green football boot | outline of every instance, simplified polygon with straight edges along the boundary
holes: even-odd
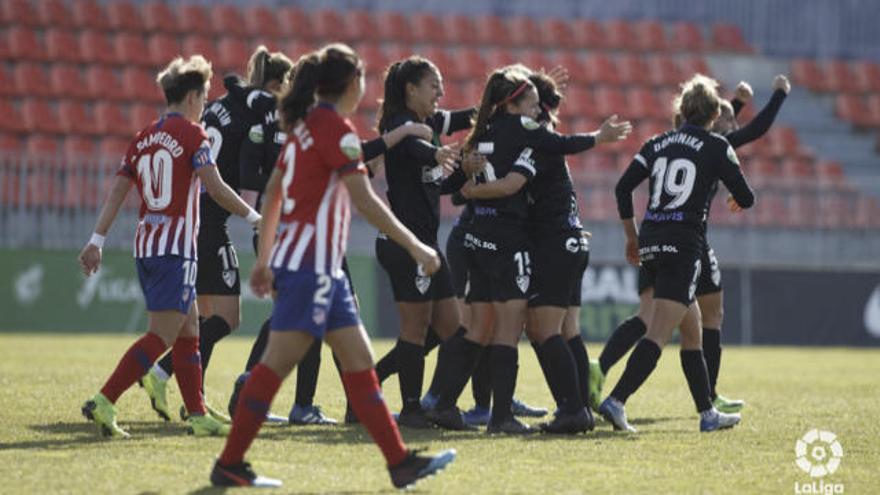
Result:
[[[198,437],[217,436],[227,436],[230,430],[230,426],[222,423],[209,415],[190,415],[186,421],[189,426],[189,433]]]
[[[603,386],[604,386],[605,376],[602,372],[598,360],[590,360],[589,367],[589,391],[590,395],[589,400],[589,405],[592,410],[598,413],[601,402],[601,397]]]
[[[150,400],[152,408],[160,417],[166,421],[170,421],[170,410],[167,402],[166,389],[168,380],[164,380],[156,375],[152,368],[149,372],[142,377],[138,382],[147,394]]]
[[[720,395],[718,395],[713,401],[713,406],[719,411],[725,413],[736,413],[741,411],[746,403],[742,400],[730,399]]]
[[[232,420],[225,414],[221,411],[219,409],[215,408],[206,401],[205,400],[204,406],[206,410],[207,414],[216,420],[224,424],[231,424]],[[179,408],[179,413],[181,420],[185,421],[188,419],[189,415],[184,405]]]
[[[85,402],[81,409],[83,416],[96,424],[101,435],[106,437],[121,438],[130,438],[129,434],[117,425],[116,418],[116,407],[102,394],[98,393],[92,399]]]

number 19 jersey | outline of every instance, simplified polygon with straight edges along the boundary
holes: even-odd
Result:
[[[207,134],[199,124],[189,121],[179,114],[171,113],[163,116],[139,132],[129,147],[117,174],[128,178],[134,182],[141,197],[139,220],[134,240],[134,257],[146,258],[174,255],[193,260],[197,258],[196,244],[199,226],[199,197],[201,185],[195,170],[204,166],[214,166]]]
[[[367,170],[361,160],[360,140],[352,123],[341,117],[331,105],[319,104],[306,117],[294,127],[279,155],[276,166],[282,174],[282,206],[280,231],[270,259],[270,266],[274,268],[330,275],[336,278],[343,276],[342,263],[347,244],[351,214],[348,192],[339,179],[346,174],[355,173],[366,174]]]

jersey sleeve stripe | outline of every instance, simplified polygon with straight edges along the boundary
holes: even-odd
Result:
[[[300,235],[300,237],[297,243],[287,266],[288,270],[294,271],[300,268],[304,254],[311,241],[315,231],[315,227],[310,224],[305,224]]]
[[[451,124],[451,112],[447,110],[441,111],[444,120],[443,125],[441,133],[443,135],[447,135]]]
[[[646,168],[648,168],[648,166],[647,162],[644,157],[640,154],[636,154],[634,157],[634,160],[638,161]]]

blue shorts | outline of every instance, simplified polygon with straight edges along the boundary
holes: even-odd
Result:
[[[346,277],[334,278],[328,275],[299,271],[290,271],[282,268],[274,270],[275,279],[274,284],[277,294],[274,304],[270,329],[274,331],[294,330],[306,332],[321,340],[326,332],[346,327],[357,326],[361,324],[351,286]]]
[[[197,274],[197,261],[189,260],[179,256],[168,255],[159,257],[141,258],[135,259],[139,278],[148,311],[159,311],[174,310],[188,315],[191,306],[196,297],[195,283]]]

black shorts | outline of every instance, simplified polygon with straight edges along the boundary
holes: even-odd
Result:
[[[521,229],[500,224],[492,227],[485,226],[469,228],[465,233],[464,245],[468,256],[469,288],[465,299],[469,303],[503,302],[519,299],[527,299],[531,283],[532,271],[528,240]]]
[[[679,302],[687,306],[693,302],[696,294],[696,288],[701,269],[700,250],[685,245],[666,242],[648,242],[640,241],[640,256],[642,269],[639,284],[654,288],[654,298],[668,299]]]
[[[702,253],[701,262],[702,268],[697,285],[696,292],[696,296],[700,296],[717,293],[722,291],[721,271],[713,249],[706,242]]]
[[[198,270],[196,284],[196,290],[199,295],[240,295],[240,279],[238,258],[235,249],[230,240],[225,226],[202,225],[199,230],[198,237]]]
[[[584,273],[589,263],[589,241],[581,235],[581,231],[577,230],[532,239],[532,277],[528,305],[532,307],[552,306],[564,308],[581,305],[581,291]]]
[[[446,256],[449,266],[452,284],[457,298],[464,299],[467,292],[468,280],[467,257],[467,253],[464,247],[465,229],[462,225],[455,225],[450,232],[447,240],[446,251]]]
[[[434,275],[429,277],[424,275],[420,268],[405,249],[386,237],[380,235],[376,240],[375,247],[378,260],[383,269],[388,273],[391,283],[393,295],[396,302],[423,302],[441,300],[454,297],[449,267],[442,253],[436,246],[441,262],[441,267]]]

